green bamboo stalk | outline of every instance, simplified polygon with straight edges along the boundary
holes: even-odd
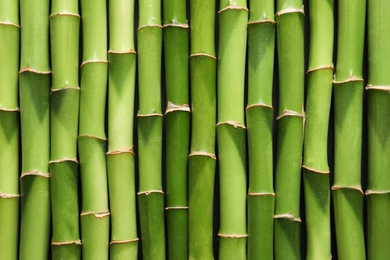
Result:
[[[339,0],[338,5],[338,34],[336,74],[333,87],[335,136],[334,141],[334,182],[332,187],[338,259],[365,259],[365,250],[363,226],[363,193],[361,187],[361,154],[362,132],[363,81],[362,74],[366,4],[365,0],[352,1],[348,0]]]
[[[19,15],[19,1],[5,0],[0,2],[0,58],[0,98],[0,203],[0,259],[18,259],[19,234],[19,211],[20,206],[19,183],[19,123],[18,80],[20,36]]]
[[[188,188],[189,216],[189,259],[196,259],[207,260],[214,259],[213,254],[213,212],[215,172],[216,161],[215,150],[216,97],[216,71],[215,36],[215,16],[216,0],[190,0],[190,14],[191,20],[190,25],[191,31],[190,68],[192,126],[191,133],[191,144],[189,158],[189,184]]]
[[[105,116],[107,81],[107,34],[106,1],[100,0],[82,0],[81,4],[83,43],[83,54],[81,68],[81,84],[80,105],[78,146],[81,171],[81,185],[82,195],[81,222],[82,254],[82,259],[107,259],[109,248],[109,216],[106,163],[105,155],[106,151],[105,120]]]
[[[302,0],[278,0],[276,17],[279,78],[279,106],[278,117],[276,171],[275,188],[276,194],[275,217],[275,242],[274,250],[276,259],[300,259],[300,228],[301,224],[300,213],[300,189],[304,118],[304,28],[304,13]]]
[[[21,0],[20,5],[21,33],[21,49],[20,76],[19,80],[20,88],[21,131],[22,153],[22,171],[20,183],[21,187],[21,214],[19,259],[47,259],[49,250],[50,218],[50,189],[49,174],[50,144],[50,122],[49,103],[50,83],[49,50],[49,1],[29,1]]]
[[[161,2],[156,0],[147,0],[145,1],[139,1],[138,56],[139,99],[138,124],[138,142],[139,164],[139,190],[138,195],[139,203],[142,244],[143,259],[165,259],[166,255],[165,250],[164,204],[164,194],[162,188],[162,125],[163,121],[161,107],[161,71],[162,49]]]
[[[273,73],[274,67],[275,33],[274,8],[274,0],[262,1],[256,1],[252,0],[250,3],[250,9],[248,27],[248,104],[246,110],[248,141],[249,173],[248,208],[248,259],[273,259],[273,253],[274,211],[275,197],[273,183],[273,119],[274,111],[272,105]]]
[[[218,116],[217,131],[219,158],[220,180],[220,213],[219,242],[219,259],[246,259],[246,242],[247,238],[246,221],[246,195],[247,191],[246,178],[246,131],[244,115],[244,103],[245,69],[247,34],[248,11],[245,0],[235,1],[225,0],[220,2],[219,19],[219,44],[218,67]]]
[[[110,259],[137,259],[138,255],[138,240],[137,236],[136,203],[133,133],[134,111],[134,99],[136,64],[136,55],[134,43],[134,1],[109,0],[109,9],[110,49],[108,52],[109,66],[108,113],[108,150],[107,155],[108,177],[110,204],[111,218],[111,242]]]
[[[53,227],[52,246],[52,259],[80,259],[81,253],[81,243],[79,233],[78,179],[77,141],[78,129],[79,101],[79,84],[78,79],[79,73],[79,27],[80,19],[77,0],[69,1],[53,0],[51,5],[50,26],[52,70],[51,117],[51,159],[50,163],[51,183],[51,196]]]
[[[305,128],[304,153],[303,173],[304,185],[307,248],[306,259],[331,259],[331,254],[330,209],[330,189],[329,170],[327,153],[329,116],[330,111],[333,73],[333,60],[334,18],[333,11],[334,5],[333,0],[321,1],[309,0],[310,16],[309,15],[310,26],[309,68],[307,74],[307,94]]]
[[[188,259],[188,214],[187,175],[188,159],[190,124],[190,113],[188,91],[189,93],[189,65],[188,61],[189,53],[189,47],[188,26],[186,16],[186,0],[164,0],[164,27],[163,31],[164,35],[164,48],[166,89],[167,107],[165,112],[166,128],[166,206],[167,242],[167,253],[169,259]]]
[[[387,259],[390,254],[390,248],[386,242],[390,231],[390,226],[388,221],[390,214],[390,187],[389,182],[390,164],[388,159],[390,154],[390,147],[389,143],[390,139],[389,133],[390,119],[387,112],[390,111],[390,76],[388,72],[390,68],[390,18],[389,14],[390,6],[390,1],[376,1],[368,0],[367,10],[368,28],[367,26],[368,38],[368,63],[369,73],[368,84],[366,88],[368,93],[368,187],[366,191],[367,199],[367,251],[369,259]]]

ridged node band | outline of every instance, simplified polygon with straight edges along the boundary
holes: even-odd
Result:
[[[301,218],[298,218],[293,215],[295,214],[287,213],[285,214],[278,214],[274,215],[274,219],[286,219],[297,222],[301,222]]]
[[[138,242],[139,240],[139,238],[134,238],[136,239],[122,240],[114,240],[110,242],[110,245],[117,244],[124,244]]]
[[[81,240],[73,240],[75,241],[70,241],[56,242],[52,241],[51,244],[53,246],[57,246],[70,245],[74,244],[75,245],[80,245],[82,244]]]
[[[340,190],[343,189],[350,189],[355,190],[362,194],[363,196],[364,194],[360,186],[345,186],[339,185],[335,185],[333,186],[332,186],[331,190],[334,191]]]
[[[170,101],[168,101],[168,104],[165,113],[166,116],[169,113],[177,111],[190,112],[191,112],[190,108],[188,104],[177,105]]]
[[[303,4],[301,8],[297,8],[291,7],[283,9],[276,13],[275,16],[280,16],[284,14],[295,13],[303,13],[301,14],[305,15],[304,11],[304,7]]]
[[[230,238],[235,239],[246,238],[249,236],[246,234],[226,234],[218,233],[218,237],[225,238]]]
[[[325,171],[313,168],[303,165],[302,164],[302,168],[303,168],[311,172],[312,172],[325,175],[329,174],[330,172],[329,170]]]
[[[19,198],[22,196],[19,194],[9,194],[0,192],[0,198],[6,199]]]

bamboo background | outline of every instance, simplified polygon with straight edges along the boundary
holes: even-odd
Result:
[[[367,91],[363,90],[362,147],[361,180],[362,190],[365,191],[367,187],[368,157],[368,132]],[[220,222],[219,168],[217,159],[215,176],[213,229],[213,247],[214,258],[218,260],[219,254],[218,248],[220,239],[218,233]],[[133,128],[134,133],[135,175],[135,190],[139,192],[139,182],[138,143],[137,116],[139,108],[139,103],[138,76],[136,76],[134,98],[135,96],[133,116],[135,120]],[[279,92],[278,88],[279,82],[278,78],[279,74],[277,62],[278,58],[277,50],[275,44],[275,61],[273,77],[273,100],[272,104],[274,109],[273,124],[273,146],[276,147],[277,113],[279,106],[278,100]],[[333,116],[334,110],[332,101],[330,113],[329,128],[328,155],[330,174],[330,185],[333,185],[334,163],[334,120]],[[308,68],[309,40],[309,17],[310,13],[309,0],[304,0],[303,3],[305,7],[304,26],[304,66],[306,72]],[[301,189],[300,209],[302,222],[301,226],[300,245],[301,259],[305,259],[306,253],[306,243],[305,212],[303,190],[303,183]],[[162,55],[161,80],[161,111],[165,111],[167,107],[166,87],[165,82],[164,54]],[[331,252],[333,259],[337,259],[337,252],[333,211],[333,203],[331,199],[331,205],[330,209],[331,217]],[[333,62],[336,66],[337,48],[337,28],[338,2],[341,0],[335,0],[334,5],[334,13],[335,21]],[[364,86],[368,85],[368,60],[367,35],[365,38],[363,64],[363,72]],[[166,141],[164,137],[162,140],[162,169],[163,191],[166,191],[166,169],[165,165],[166,155],[165,151],[166,145]],[[215,1],[215,40],[216,54],[218,57],[218,37],[219,29],[218,12],[221,1]],[[142,260],[142,245],[141,228],[137,200],[137,232],[140,239],[138,254],[138,258]],[[135,50],[138,51],[137,40],[138,16],[138,1],[135,1],[134,31],[135,43]],[[364,215],[364,233],[367,241],[367,199],[364,195],[363,209]],[[246,66],[244,104],[248,104],[247,92],[248,80],[248,74]],[[191,24],[190,9],[190,1],[187,1],[187,15],[188,23]],[[4,221],[1,216],[6,212],[1,203],[2,198],[0,197],[0,221]],[[80,65],[82,60],[82,31],[80,31]],[[163,130],[163,137],[169,131],[164,117]],[[2,49],[8,39],[0,37],[0,47]],[[0,55],[0,69],[6,66],[4,58]],[[79,179],[79,196],[80,214],[81,212],[81,188]],[[47,241],[47,250],[49,256],[51,252],[50,241]],[[1,258],[1,251],[2,236],[1,238],[2,229],[0,229],[0,260]],[[108,112],[106,112],[105,128],[107,133]],[[5,164],[4,159],[0,157],[0,164]],[[273,157],[275,159],[277,151],[274,148]],[[3,8],[1,5],[6,0],[0,0],[0,7]],[[218,149],[216,145],[216,155],[218,159]],[[247,168],[247,188],[248,186],[248,170]],[[0,176],[0,182],[5,177]],[[20,163],[19,172],[21,168],[21,160],[19,160]],[[0,96],[3,92],[0,88]],[[49,20],[49,9],[47,18]],[[389,247],[386,243],[382,245]],[[79,24],[82,25],[82,18]],[[275,171],[275,160],[274,159],[274,169]],[[0,190],[0,195],[4,191]],[[0,15],[0,24],[2,18]],[[20,150],[20,159],[21,157],[21,148]],[[248,166],[248,157],[246,163]],[[366,243],[366,252],[368,243]],[[0,81],[4,81],[1,77]],[[4,120],[1,116],[0,120]],[[23,143],[19,144],[23,147]],[[107,238],[107,246],[109,241]],[[165,237],[167,240],[167,233]]]

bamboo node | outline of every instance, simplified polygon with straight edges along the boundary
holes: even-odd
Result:
[[[305,118],[305,116],[304,112],[300,113],[295,111],[289,110],[285,110],[275,119],[278,120],[286,116],[295,116]]]
[[[214,160],[216,160],[217,159],[215,154],[211,153],[204,152],[200,151],[192,151],[189,155],[189,157],[196,156],[205,156],[210,158]]]
[[[75,13],[59,12],[51,14],[50,13],[49,18],[51,18],[57,16],[68,16],[80,18],[80,15]]]
[[[165,210],[186,210],[190,208],[187,206],[173,206],[171,207],[165,207]]]
[[[24,74],[22,73],[28,72],[32,73],[45,75],[47,74],[51,74],[51,70],[45,71],[39,71],[34,69],[30,67],[26,67],[22,69],[19,72],[19,74]]]
[[[94,212],[88,211],[90,212],[84,212],[79,215],[82,216],[94,215],[95,218],[97,218],[101,219],[110,215],[110,212],[108,211],[98,212]]]
[[[136,239],[122,240],[114,240],[110,242],[110,245],[117,244],[122,244],[131,243],[138,242],[139,240],[139,238],[134,238]]]
[[[0,25],[13,26],[19,28],[21,28],[20,25],[10,22],[6,21],[0,21]]]
[[[161,190],[149,190],[147,191],[141,191],[136,194],[139,195],[145,195],[147,196],[153,193],[158,193],[163,194],[165,193]]]
[[[20,179],[26,176],[39,176],[47,178],[50,178],[50,173],[46,173],[37,171],[31,171],[29,172],[23,172],[20,177]]]
[[[163,26],[159,24],[148,24],[146,25],[145,25],[138,27],[137,31],[138,30],[139,30],[149,27],[150,28],[154,27],[158,28],[162,28]]]
[[[129,154],[135,155],[134,152],[134,145],[128,148],[124,148],[115,150],[108,150],[106,153],[106,155],[116,155],[126,153],[131,153]]]
[[[328,66],[324,65],[322,66],[320,66],[316,68],[312,68],[307,70],[306,74],[309,74],[310,72],[319,71],[317,70],[322,70],[331,69],[333,72],[334,66],[332,65]]]
[[[249,10],[245,7],[239,6],[229,5],[224,8],[218,11],[218,15],[219,14],[223,12],[229,10],[233,10],[244,11],[248,12]]]
[[[312,172],[320,174],[326,175],[330,173],[330,171],[328,170],[325,171],[312,168],[309,167],[305,165],[302,165],[302,169],[303,168]]]
[[[266,18],[263,19],[255,21],[250,21],[249,20],[248,25],[252,25],[266,23],[276,24],[276,21]]]
[[[56,242],[52,241],[51,244],[53,246],[71,245],[72,244],[79,245],[83,244],[81,242],[81,240],[73,240],[75,241],[70,241]]]
[[[242,238],[246,238],[249,236],[246,234],[228,234],[218,233],[218,236],[222,238],[230,238],[237,239]]]
[[[177,27],[185,29],[188,29],[189,28],[188,24],[172,23],[167,23],[169,24],[165,24],[164,23],[163,28],[170,27]]]
[[[77,136],[79,137],[78,138],[84,137],[89,138],[93,138],[98,139],[102,141],[106,141],[108,139],[104,137],[102,137],[91,135],[85,134],[81,134]]]
[[[19,112],[20,110],[20,108],[19,107],[11,108],[5,108],[0,106],[0,111],[9,112]]]
[[[287,219],[298,222],[301,222],[301,218],[298,218],[293,215],[295,214],[287,213],[285,214],[278,214],[274,215],[274,219]]]
[[[204,53],[193,53],[195,54],[192,54],[188,57],[192,58],[190,57],[198,57],[202,56],[211,58],[215,60],[217,60],[217,57],[210,54]]]
[[[69,161],[70,162],[74,162],[78,164],[79,164],[79,160],[78,162],[77,158],[60,158],[62,159],[50,160],[49,163],[50,164],[65,162]]]
[[[167,107],[165,113],[166,116],[169,113],[177,111],[191,112],[190,108],[188,104],[179,105],[175,104],[172,102],[168,101]]]
[[[111,54],[134,54],[138,53],[136,51],[131,49],[127,50],[122,50],[122,51],[110,49],[109,51],[108,49],[108,53]]]
[[[338,81],[337,80],[333,80],[333,84],[342,84],[352,82],[360,82],[365,80],[362,78],[357,77],[352,75],[350,75],[346,80]]]
[[[390,86],[378,86],[378,85],[376,86],[369,84],[364,88],[367,90],[380,90],[388,92],[390,92]]]
[[[0,198],[7,199],[18,198],[22,196],[19,194],[9,194],[0,192]]]
[[[85,60],[87,61],[83,61],[80,66],[81,67],[87,64],[92,63],[108,63],[108,61],[106,60]]]
[[[335,191],[343,189],[350,189],[355,190],[359,192],[363,195],[364,195],[364,194],[360,186],[345,186],[339,185],[335,185],[330,188],[332,189],[330,190]]]
[[[250,192],[249,191],[248,196],[270,196],[275,197],[275,193],[273,192]]]
[[[269,105],[261,103],[259,103],[255,104],[247,105],[246,110],[248,110],[252,108],[259,107],[270,108],[271,110],[275,110],[274,109],[272,105]]]
[[[231,120],[227,120],[229,121],[218,122],[216,125],[218,128],[218,126],[226,124],[229,125],[234,126],[232,127],[237,128],[246,129],[246,127],[239,122]]]
[[[377,191],[373,190],[366,190],[365,195],[381,195],[390,194],[390,190],[380,190],[382,191],[376,190]]]
[[[55,93],[53,92],[58,92],[64,90],[75,90],[79,91],[80,89],[80,87],[76,86],[64,86],[60,88],[51,88],[51,90],[50,94]]]
[[[163,114],[155,112],[153,113],[144,114],[140,114],[140,112],[138,112],[137,115],[137,117],[152,117],[154,116],[163,117]]]
[[[301,8],[289,7],[281,10],[274,15],[279,16],[280,16],[284,14],[295,13],[303,13],[301,14],[305,15],[304,10],[304,6],[303,4]]]

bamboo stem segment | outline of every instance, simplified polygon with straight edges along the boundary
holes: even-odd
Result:
[[[19,1],[8,0],[0,2],[0,58],[0,98],[0,182],[0,259],[17,259],[18,255],[19,239],[19,217],[20,211],[19,178],[19,122],[18,79],[19,59],[20,37],[19,14]]]

